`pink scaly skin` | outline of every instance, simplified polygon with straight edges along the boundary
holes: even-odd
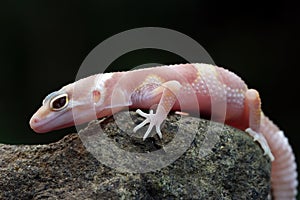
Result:
[[[248,89],[246,85],[237,75],[222,68],[206,64],[183,64],[177,65],[156,67],[125,72],[107,73],[90,76],[68,85],[57,91],[50,94],[44,99],[43,104],[30,120],[30,125],[33,130],[39,133],[47,132],[87,122],[96,118],[107,117],[128,107],[134,109],[138,108],[137,113],[146,118],[143,122],[135,127],[133,131],[135,132],[146,124],[150,123],[143,139],[147,138],[154,126],[160,138],[162,137],[160,126],[171,110],[180,111],[179,99],[185,99],[185,111],[192,112],[199,106],[201,114],[211,115],[211,98],[226,105],[225,124],[244,130],[256,139],[273,162],[271,176],[273,198],[278,200],[287,199],[295,199],[297,192],[297,175],[295,158],[287,139],[279,128],[262,113],[260,97],[257,91],[253,89]],[[151,109],[149,115],[138,109],[149,109],[158,104],[155,115]],[[199,105],[196,106],[190,100],[192,95],[196,96]],[[216,117],[223,113],[214,113]],[[73,112],[79,114],[73,116]]]

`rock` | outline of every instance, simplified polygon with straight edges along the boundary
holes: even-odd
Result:
[[[193,117],[181,117],[172,113],[162,126],[163,140],[159,139],[157,135],[147,138],[144,142],[141,138],[146,129],[142,129],[132,136],[133,123],[140,123],[144,119],[132,112],[128,113],[122,112],[115,115],[116,123],[113,118],[109,118],[101,123],[94,121],[78,134],[70,134],[58,142],[46,145],[0,145],[1,158],[0,163],[1,176],[0,181],[0,199],[267,199],[270,189],[270,172],[271,164],[269,158],[264,156],[259,144],[255,143],[247,133],[226,126],[222,128],[219,124]],[[99,134],[100,128],[107,134]]]

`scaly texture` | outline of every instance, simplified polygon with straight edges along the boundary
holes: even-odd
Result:
[[[136,111],[146,119],[133,130],[137,131],[149,122],[149,126],[143,138],[147,138],[153,127],[161,138],[160,126],[165,119],[168,113],[172,110],[194,113],[200,113],[207,116],[211,116],[212,120],[222,122],[248,132],[253,138],[259,142],[267,155],[273,160],[272,169],[272,192],[274,199],[295,199],[297,184],[297,176],[295,159],[292,149],[282,131],[273,123],[264,116],[261,110],[261,101],[258,92],[253,89],[248,89],[245,83],[237,75],[224,69],[210,64],[187,64],[156,67],[124,72],[108,73],[91,76],[68,85],[46,97],[41,108],[34,114],[30,121],[30,126],[37,132],[46,132],[87,122],[93,119],[109,116],[128,107],[132,109],[150,109],[149,115],[140,110]],[[152,111],[157,104],[156,113]]]

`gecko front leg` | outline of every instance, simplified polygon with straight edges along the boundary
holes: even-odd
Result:
[[[151,92],[151,96],[156,96],[160,94],[161,94],[161,98],[158,105],[156,112],[157,113],[153,113],[153,110],[150,110],[149,114],[146,113],[138,109],[136,112],[140,115],[146,118],[143,122],[136,126],[133,130],[135,132],[144,126],[149,122],[149,126],[146,132],[143,137],[144,141],[148,136],[153,128],[155,126],[157,134],[158,134],[160,138],[162,138],[162,134],[160,128],[161,125],[166,118],[176,101],[176,96],[180,90],[182,86],[179,82],[174,80],[175,81],[169,81],[162,84],[162,85],[155,89]]]

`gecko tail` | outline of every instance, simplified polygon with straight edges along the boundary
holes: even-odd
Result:
[[[270,147],[274,155],[275,159],[272,163],[272,167],[271,178],[272,188],[273,192],[272,192],[274,199],[294,199],[298,192],[297,189],[298,185],[297,174],[297,165],[295,161],[295,157],[291,147],[286,137],[283,132],[279,130],[279,129],[273,122],[263,115],[261,118],[262,125],[261,127],[261,131],[267,140]]]

